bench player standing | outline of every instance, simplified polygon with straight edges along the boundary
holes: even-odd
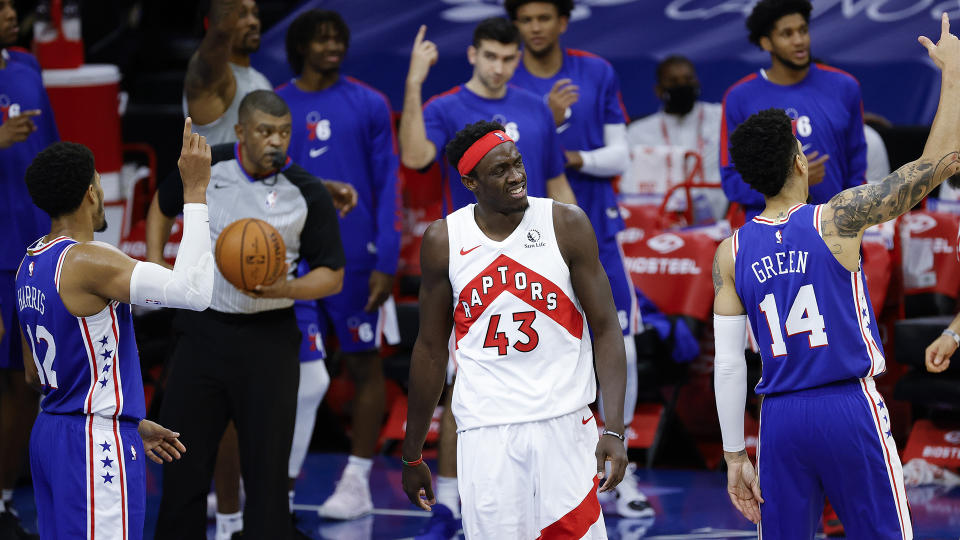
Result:
[[[941,38],[936,45],[925,37],[919,38],[943,74],[939,107],[922,155],[879,182],[842,191],[824,204],[807,206],[809,163],[792,131],[790,119],[781,109],[768,109],[751,116],[732,133],[730,153],[742,178],[765,196],[765,210],[718,246],[714,263],[717,406],[728,469],[728,492],[735,506],[760,528],[761,538],[814,538],[826,494],[851,538],[913,538],[902,473],[885,401],[876,390],[873,377],[885,372],[885,362],[860,264],[861,239],[865,229],[905,214],[946,178],[960,170],[960,133],[960,41],[949,32],[949,18],[943,13]],[[763,358],[763,376],[755,391],[763,395],[756,473],[744,450],[743,408],[746,395],[745,330],[748,318]]]
[[[557,127],[558,136],[565,151],[567,177],[579,205],[587,214],[596,233],[601,261],[611,286],[624,339],[627,362],[627,383],[624,407],[624,426],[631,426],[637,401],[636,346],[634,336],[643,330],[634,287],[627,273],[617,235],[625,226],[620,214],[612,181],[627,168],[629,156],[626,134],[626,115],[621,100],[618,77],[608,61],[587,52],[562,48],[558,37],[565,32],[573,6],[573,0],[508,0],[504,7],[518,29],[524,44],[523,57],[511,80],[513,84],[542,96],[549,105]],[[627,517],[653,517],[653,509],[638,488],[632,473],[636,464],[629,464],[627,474],[616,490],[618,514]]]
[[[430,225],[421,248],[420,328],[411,363],[407,433],[403,445],[403,488],[411,502],[427,510],[434,503],[430,472],[420,454],[443,384],[452,329],[458,362],[458,379],[454,387],[453,408],[458,428],[457,461],[464,529],[467,538],[607,538],[596,490],[608,458],[614,463],[600,491],[612,490],[622,478],[627,461],[620,413],[623,405],[625,364],[622,336],[609,284],[600,264],[595,236],[588,218],[578,207],[527,196],[527,178],[520,152],[498,123],[481,121],[463,128],[447,146],[445,154],[477,201]],[[595,398],[598,378],[610,422],[598,441],[596,422],[588,406]],[[596,343],[596,373],[592,343]]]
[[[42,82],[41,69],[35,58],[26,51],[13,46],[20,35],[14,0],[0,0],[0,227],[4,232],[0,239],[0,329],[0,366],[0,538],[37,538],[23,531],[13,505],[13,489],[21,472],[28,444],[30,429],[37,412],[37,397],[24,381],[24,365],[17,331],[16,302],[14,291],[15,272],[26,248],[49,229],[49,218],[32,203],[23,180],[25,171],[38,152],[59,139],[52,108]]]
[[[51,232],[31,245],[18,270],[16,281],[21,336],[25,359],[27,380],[45,395],[31,435],[30,457],[40,536],[51,540],[81,538],[142,539],[146,499],[144,456],[160,463],[180,458],[185,449],[178,439],[180,435],[146,419],[143,388],[129,304],[176,307],[200,311],[207,308],[211,300],[214,276],[205,192],[210,176],[211,152],[203,137],[191,133],[189,117],[184,124],[182,153],[179,161],[185,198],[183,240],[173,271],[152,263],[135,261],[110,245],[93,241],[94,231],[105,230],[103,192],[90,150],[75,143],[56,143],[37,155],[24,178],[34,202],[52,218]]]
[[[352,449],[347,464],[333,494],[317,509],[320,516],[335,519],[355,519],[374,510],[368,481],[385,408],[383,368],[379,348],[384,322],[396,319],[388,315],[384,303],[391,293],[400,249],[400,198],[398,176],[399,162],[391,112],[385,96],[360,81],[340,74],[340,67],[349,45],[350,29],[337,12],[316,9],[303,12],[291,23],[286,36],[287,60],[297,77],[277,88],[277,94],[289,104],[293,121],[289,152],[292,159],[316,177],[340,179],[352,185],[358,193],[358,206],[349,214],[341,217],[341,232],[346,259],[343,291],[319,301],[322,322],[334,329],[347,369],[356,387],[352,424]],[[298,424],[314,421],[317,400],[309,417],[298,408]],[[324,369],[322,363],[303,364],[302,369],[310,373]],[[290,463],[291,480],[299,473],[300,464]]]

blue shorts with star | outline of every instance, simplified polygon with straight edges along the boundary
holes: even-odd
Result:
[[[826,496],[838,514],[848,538],[892,539],[912,538],[911,519],[904,488],[902,469],[893,438],[886,402],[876,390],[873,379],[868,377],[792,392],[767,395],[762,401],[757,464],[760,491],[765,502],[761,505],[760,538],[795,539],[809,540],[815,536]]]
[[[134,422],[96,416],[74,415],[58,415],[41,412],[35,421],[30,440],[30,463],[38,517],[39,535],[46,540],[89,538],[108,540],[140,540],[143,536],[145,508],[145,456],[142,442]]]

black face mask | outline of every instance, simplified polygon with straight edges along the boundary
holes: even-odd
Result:
[[[685,115],[691,111],[700,94],[700,89],[699,85],[693,84],[688,85],[681,85],[663,89],[660,97],[664,104],[664,109],[668,114]]]

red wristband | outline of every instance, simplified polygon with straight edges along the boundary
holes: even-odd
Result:
[[[401,460],[404,465],[410,467],[415,467],[423,463],[423,459],[421,454],[421,457],[420,457],[414,461],[408,461],[404,459],[401,456]]]

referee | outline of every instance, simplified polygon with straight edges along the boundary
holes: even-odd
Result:
[[[190,452],[173,468],[164,469],[162,498],[155,539],[182,539],[206,538],[206,497],[211,481],[218,446],[228,420],[234,420],[238,432],[242,471],[247,495],[244,516],[245,537],[286,539],[293,536],[287,498],[287,467],[297,403],[300,337],[293,308],[294,299],[311,300],[339,292],[342,285],[344,258],[335,206],[323,183],[287,158],[292,119],[286,103],[272,91],[260,90],[249,93],[241,102],[236,130],[239,143],[213,146],[211,180],[207,189],[211,241],[228,225],[241,218],[257,218],[272,224],[283,236],[290,276],[249,294],[234,288],[217,269],[210,309],[200,313],[179,311],[174,323],[177,341],[159,420],[177,426]],[[159,210],[168,217],[178,215],[184,202],[180,182],[165,182],[159,187]],[[307,261],[311,271],[298,278],[293,277],[299,260]]]

